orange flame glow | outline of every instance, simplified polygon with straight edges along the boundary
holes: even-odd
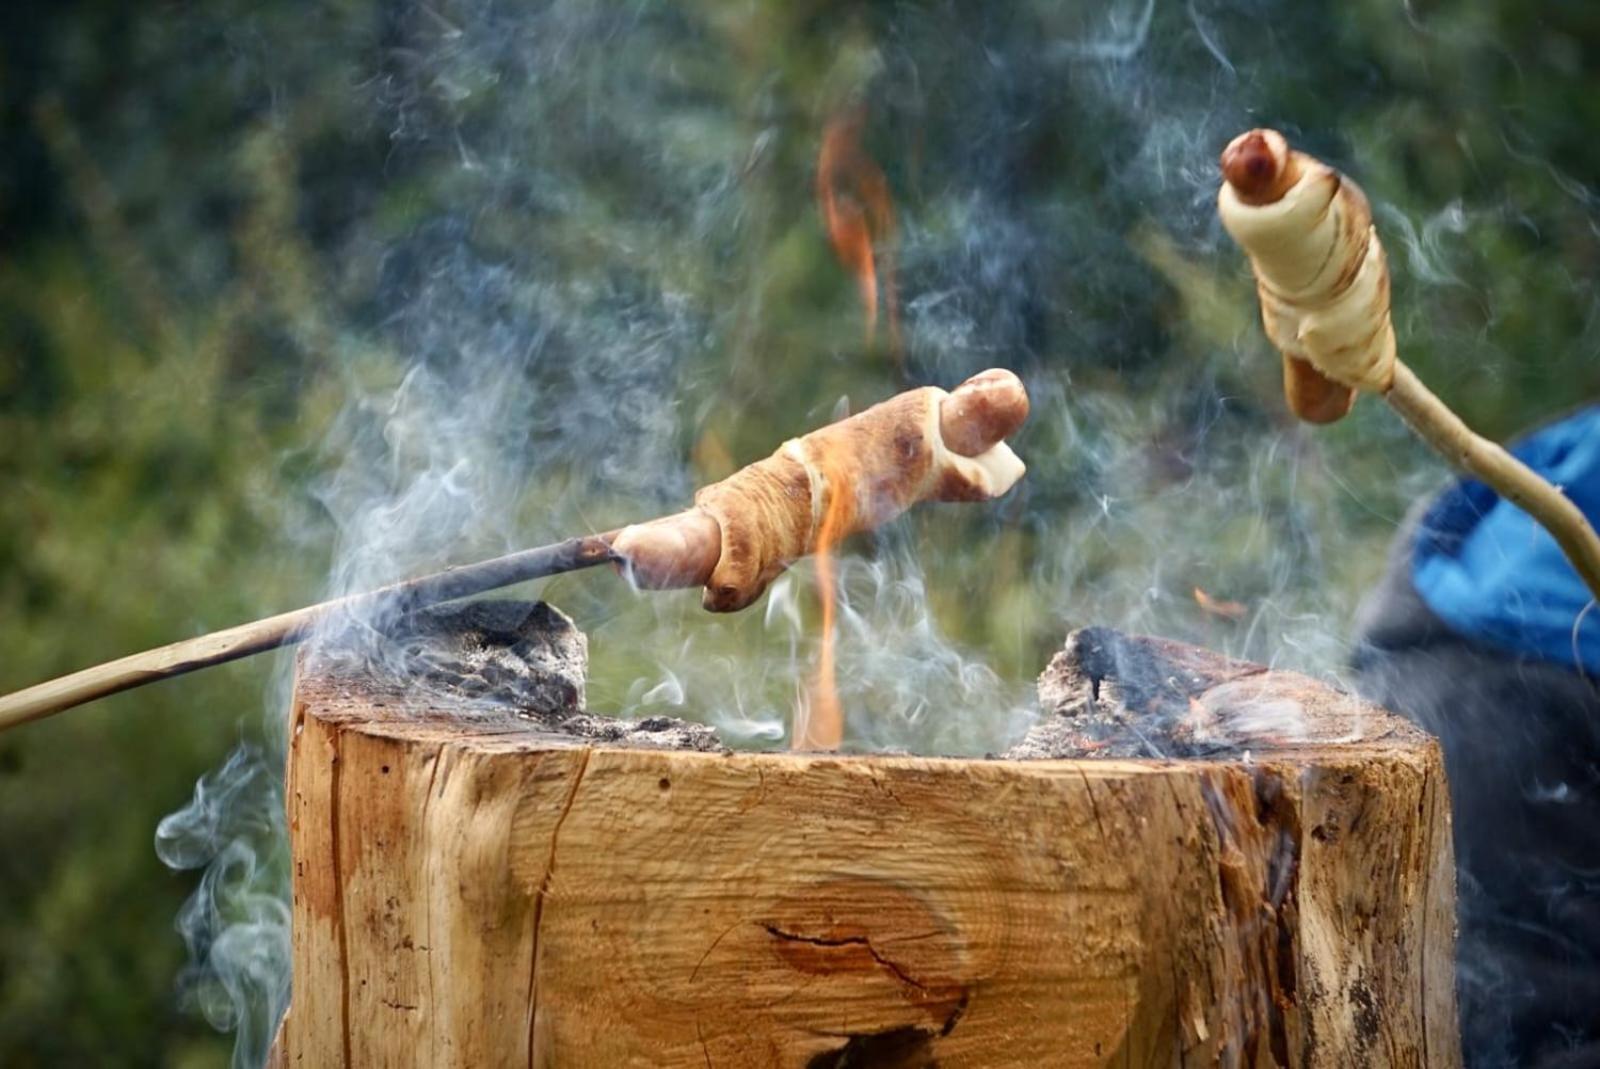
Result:
[[[880,297],[887,321],[889,352],[898,369],[902,361],[892,249],[894,218],[887,180],[881,168],[860,146],[866,111],[858,105],[835,116],[825,126],[817,162],[816,195],[831,247],[842,266],[855,278],[865,314],[868,345],[876,334]],[[825,486],[826,505],[817,532],[814,554],[821,606],[821,636],[817,667],[795,719],[791,746],[804,750],[834,750],[842,743],[844,724],[836,677],[836,636],[837,598],[834,547],[855,525],[854,490],[842,457],[825,454],[818,464]]]
[[[880,293],[887,321],[889,351],[897,366],[901,363],[900,334],[891,243],[894,232],[894,215],[887,180],[881,168],[860,145],[866,110],[857,104],[835,116],[825,125],[817,162],[816,195],[831,246],[839,262],[855,278],[865,314],[867,343],[871,343],[876,332]]]
[[[854,493],[839,457],[829,454],[822,457],[819,465],[826,488],[826,506],[818,529],[814,554],[817,580],[821,602],[821,640],[816,670],[796,719],[792,748],[804,750],[835,750],[843,740],[843,715],[837,689],[835,657],[837,593],[833,549],[850,529],[854,519]]]
[[[1209,614],[1232,620],[1239,620],[1247,614],[1249,608],[1241,602],[1214,597],[1199,587],[1194,587],[1193,592],[1194,599],[1201,610]]]

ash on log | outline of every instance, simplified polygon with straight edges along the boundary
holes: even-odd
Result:
[[[544,606],[505,605],[442,617],[383,660],[303,664],[294,699],[288,791],[294,872],[294,998],[273,1054],[274,1066],[1022,1066],[1183,1065],[1456,1067],[1459,1063],[1452,961],[1454,883],[1447,796],[1438,745],[1406,722],[1301,676],[1097,628],[1075,634],[1040,682],[1045,716],[1014,753],[988,760],[724,752],[708,729],[672,721],[618,722],[581,713],[583,637]]]

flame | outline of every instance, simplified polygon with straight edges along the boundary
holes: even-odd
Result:
[[[817,161],[816,195],[829,241],[840,264],[854,276],[866,316],[866,341],[870,345],[876,333],[880,293],[887,321],[889,351],[897,367],[902,363],[893,256],[889,244],[894,234],[894,217],[887,179],[882,169],[860,144],[866,115],[864,107],[856,104],[835,116],[825,125]]]
[[[1194,599],[1201,610],[1209,614],[1232,620],[1239,620],[1247,614],[1249,607],[1238,601],[1216,598],[1197,586],[1193,590]]]
[[[893,260],[889,245],[894,231],[893,211],[885,173],[860,145],[866,110],[856,105],[831,118],[825,125],[817,162],[816,195],[831,247],[840,263],[854,277],[865,313],[867,342],[870,346],[876,333],[880,300],[886,314],[889,351],[897,367],[902,363]],[[836,676],[836,641],[837,597],[834,546],[853,529],[856,511],[845,459],[829,451],[817,459],[817,469],[824,483],[825,507],[815,538],[814,557],[821,607],[821,635],[817,666],[796,715],[791,746],[805,750],[834,750],[842,743],[844,723]]]
[[[854,499],[846,467],[836,454],[837,446],[829,444],[817,466],[824,480],[826,503],[815,541],[815,568],[821,604],[821,635],[817,666],[796,718],[792,748],[804,750],[835,750],[843,739],[843,715],[837,689],[835,658],[837,595],[833,548],[849,531],[854,518]]]

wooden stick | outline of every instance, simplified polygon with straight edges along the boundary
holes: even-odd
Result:
[[[114,693],[301,641],[327,619],[341,613],[388,611],[398,614],[533,579],[591,567],[615,559],[610,543],[615,531],[603,534],[574,538],[405,581],[370,592],[336,599],[129,656],[24,689],[0,699],[0,732]]]
[[[1497,444],[1479,436],[1421,382],[1404,362],[1396,359],[1393,382],[1383,396],[1417,434],[1454,465],[1486,483],[1503,498],[1525,511],[1552,535],[1593,595],[1600,600],[1600,538],[1582,512],[1565,494]]]
[[[705,586],[713,581],[725,542],[737,537],[722,530],[714,508],[697,506],[690,512],[519,552],[290,612],[119,659],[0,697],[0,731],[136,686],[298,642],[334,614],[384,610],[398,615],[426,606],[545,576],[616,562],[633,582],[656,588]],[[960,500],[986,499],[1004,492],[1021,475],[1023,464],[1002,443],[1027,418],[1029,402],[1022,382],[1010,371],[991,369],[971,377],[948,394],[939,391],[935,439],[969,466],[964,478],[990,493],[961,495]],[[878,471],[859,473],[862,480],[910,479],[894,422],[930,392],[924,388],[851,417],[830,435],[859,444],[863,429],[897,445],[882,451]],[[723,491],[724,510],[737,504],[743,527],[756,526],[743,516],[768,507],[752,501],[752,492],[738,487]],[[760,593],[770,575],[735,601],[706,606],[722,612],[741,608]],[[947,473],[916,500],[940,498],[953,475]],[[880,511],[873,517],[878,523],[894,514]],[[988,456],[998,467],[984,467],[979,458]],[[737,476],[700,492],[733,484]],[[876,525],[858,522],[854,531]]]

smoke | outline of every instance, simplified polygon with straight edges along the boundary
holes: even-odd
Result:
[[[175,870],[203,869],[201,879],[175,924],[191,959],[179,981],[187,1000],[214,1027],[237,1035],[233,1063],[238,1069],[263,1064],[277,1023],[288,1003],[290,971],[288,846],[281,781],[282,752],[247,744],[237,748],[222,767],[199,780],[191,804],[160,821],[154,842],[160,859]]]
[[[1022,6],[1004,15],[973,6],[903,5],[819,29],[782,6],[507,4],[388,4],[377,36],[344,26],[322,43],[260,23],[266,43],[353,72],[338,101],[274,81],[275,115],[262,134],[290,162],[288,218],[324,222],[300,286],[279,310],[321,365],[317,388],[332,416],[307,432],[308,498],[320,515],[300,541],[331,548],[327,597],[679,508],[704,484],[827,419],[840,392],[860,409],[903,385],[888,354],[865,346],[852,285],[831,259],[811,202],[811,163],[822,122],[841,96],[866,101],[869,141],[894,193],[907,378],[948,386],[992,364],[1023,375],[1036,413],[1014,443],[1031,471],[1006,502],[921,508],[878,535],[847,545],[838,566],[840,691],[849,748],[971,755],[1005,749],[1034,717],[1031,682],[1070,628],[1098,623],[1185,639],[1269,663],[1339,677],[1356,597],[1382,570],[1381,546],[1440,469],[1374,404],[1326,433],[1294,425],[1283,412],[1277,359],[1260,336],[1248,274],[1215,222],[1216,152],[1232,133],[1263,120],[1308,77],[1298,67],[1336,31],[1331,15],[1261,2]],[[603,573],[551,581],[540,590],[591,636],[593,712],[704,719],[736,748],[783,746],[818,643],[813,573],[803,564],[772,586],[764,605],[727,619],[702,613],[696,592],[641,593]],[[259,1064],[288,990],[281,747],[243,748],[157,831],[162,860],[205,873],[179,925],[193,957],[185,988],[213,1025],[239,1030],[238,1066]],[[1471,296],[1479,218],[1514,226],[1512,215],[1450,204],[1382,209],[1401,286]],[[318,185],[314,151],[339,138],[367,138],[377,149],[355,188]],[[381,617],[337,623],[374,667],[385,669]],[[1342,162],[1359,148],[1311,130],[1309,147]],[[1492,300],[1455,330],[1465,337],[1499,314]],[[1220,616],[1194,597],[1196,587],[1244,611]],[[281,721],[288,689],[270,694],[268,716]],[[1261,707],[1259,719],[1292,722],[1292,709]]]

